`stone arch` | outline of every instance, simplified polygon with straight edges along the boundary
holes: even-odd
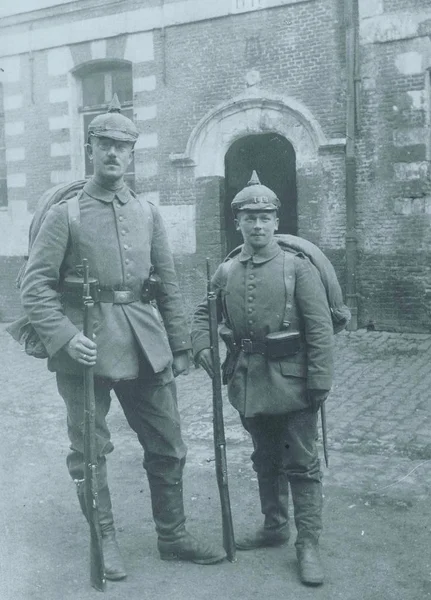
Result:
[[[184,154],[171,155],[172,162],[181,164],[195,166],[195,178],[216,176],[224,177],[224,156],[233,142],[246,135],[274,132],[286,137],[292,144],[295,150],[298,168],[316,159],[319,149],[328,145],[328,141],[318,122],[306,106],[294,98],[285,96],[277,96],[266,93],[243,94],[220,105],[205,115],[196,125],[190,134]]]

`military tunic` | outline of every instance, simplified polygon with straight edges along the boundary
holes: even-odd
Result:
[[[220,265],[213,277],[213,284],[218,293],[220,306],[237,343],[242,339],[264,341],[266,334],[283,330],[283,322],[286,317],[286,291],[284,277],[284,260],[294,261],[292,281],[287,284],[292,286],[293,300],[289,309],[289,331],[299,331],[301,340],[299,353],[276,360],[268,359],[261,354],[240,352],[233,373],[228,382],[228,399],[243,417],[249,418],[264,414],[271,415],[288,413],[309,407],[307,389],[330,390],[332,383],[333,360],[332,355],[333,328],[325,290],[316,269],[305,257],[284,252],[276,242],[272,241],[268,246],[252,255],[245,247],[231,262]],[[195,356],[201,349],[210,347],[209,340],[207,306],[204,300],[196,310],[192,330],[193,349]]]
[[[136,301],[129,304],[96,303],[94,310],[94,331],[99,352],[94,374],[114,380],[128,379],[138,377],[140,356],[144,356],[156,373],[163,371],[172,361],[172,352],[191,349],[191,343],[166,232],[157,208],[148,202],[144,206],[132,195],[126,186],[114,193],[89,180],[84,187],[80,203],[80,254],[89,260],[90,275],[98,279],[100,288],[108,290],[130,289],[139,297],[143,282],[148,278],[152,264],[162,281],[162,288],[157,303],[158,309],[151,303]],[[79,303],[68,304],[61,297],[62,283],[65,277],[75,271],[74,256],[71,247],[66,203],[60,203],[49,210],[32,248],[21,289],[22,300],[25,311],[49,353],[49,369],[73,374],[82,368],[61,348],[82,328],[83,312]]]

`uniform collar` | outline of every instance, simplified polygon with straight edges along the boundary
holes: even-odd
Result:
[[[254,264],[260,264],[266,262],[270,260],[276,256],[281,252],[281,248],[275,240],[272,240],[268,245],[254,252],[249,246],[244,245],[239,256],[239,260],[244,263],[251,259]]]
[[[94,181],[94,179],[90,179],[84,186],[83,190],[87,194],[96,199],[108,203],[114,202],[113,201],[116,196],[122,204],[126,204],[130,198],[130,193],[128,188],[125,183],[123,187],[116,191],[109,190],[101,186]]]

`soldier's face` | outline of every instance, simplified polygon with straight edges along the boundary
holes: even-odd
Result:
[[[239,212],[236,221],[236,226],[237,230],[241,231],[244,241],[254,249],[262,248],[270,242],[278,228],[279,220],[276,211],[251,211],[245,210]]]
[[[119,179],[125,174],[132,159],[133,149],[133,143],[126,141],[120,141],[105,137],[92,137],[91,144],[86,148],[94,166],[94,173],[98,178],[114,181]]]

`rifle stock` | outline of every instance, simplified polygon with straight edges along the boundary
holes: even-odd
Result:
[[[207,261],[207,297],[210,333],[211,352],[214,371],[214,375],[212,379],[213,399],[213,424],[216,473],[221,505],[223,538],[223,545],[229,561],[234,562],[236,558],[236,550],[231,509],[228,484],[226,449],[223,415],[222,384],[218,332],[217,301],[216,295],[212,289],[209,258]]]
[[[97,460],[95,421],[94,367],[86,366],[84,370],[84,478],[85,500],[90,531],[90,580],[93,587],[100,591],[104,591],[106,587],[101,531],[99,522],[98,499]],[[90,294],[89,275],[89,268],[87,259],[83,259],[83,273],[84,277],[83,296],[84,321],[83,332],[86,337],[93,340],[93,332],[92,313],[94,302]]]

